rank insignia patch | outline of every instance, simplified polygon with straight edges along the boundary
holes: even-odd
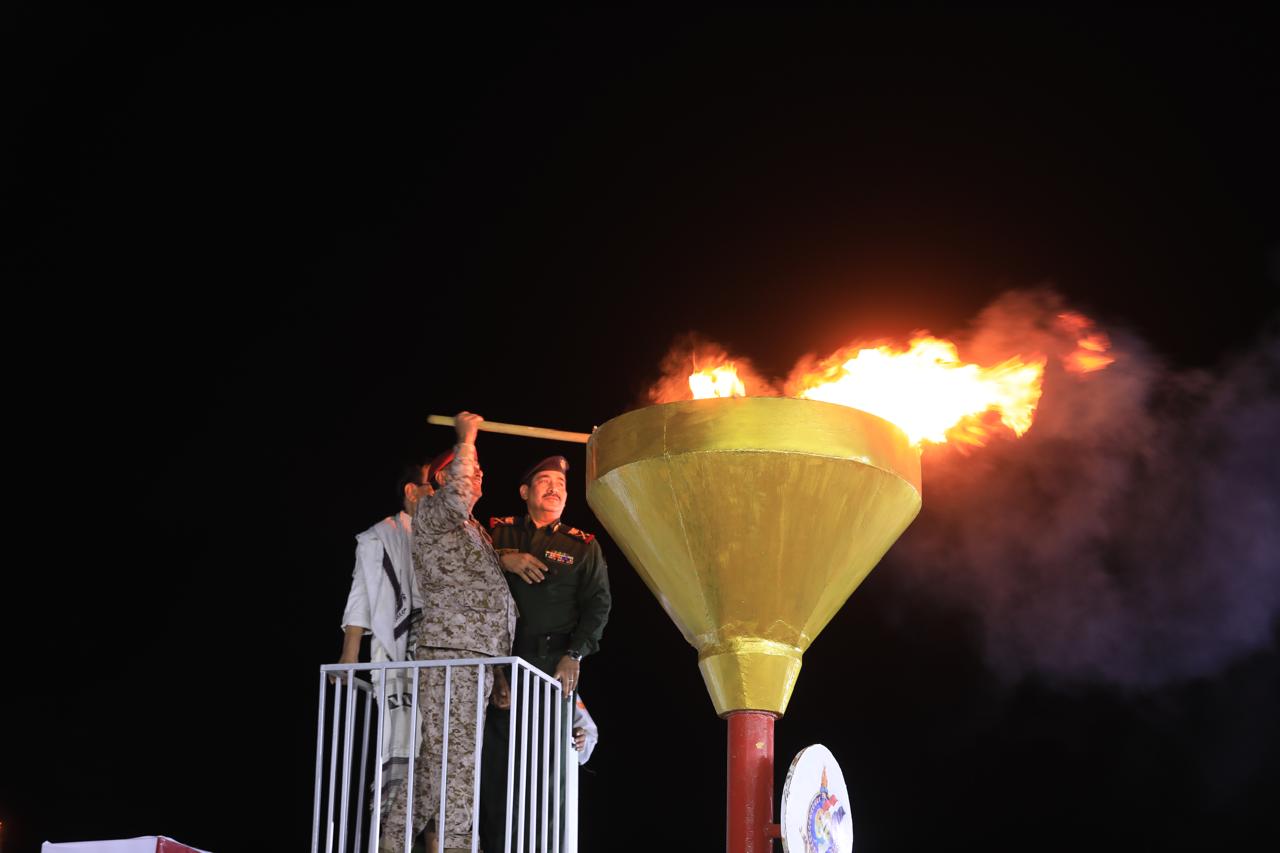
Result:
[[[549,550],[545,552],[546,558],[554,562],[569,565],[574,564],[574,557],[566,553],[553,550]]]

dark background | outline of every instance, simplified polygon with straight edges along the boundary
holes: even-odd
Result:
[[[1275,323],[1280,247],[1275,21],[1263,17],[1151,11],[1066,15],[1001,12],[804,13],[755,10],[429,14],[408,18],[338,8],[129,14],[40,7],[4,11],[5,370],[16,505],[10,510],[0,802],[6,851],[35,850],[40,842],[166,834],[210,850],[302,849],[310,835],[317,665],[336,659],[356,533],[395,508],[394,479],[403,463],[445,447],[450,435],[424,418],[465,408],[496,420],[586,431],[638,403],[676,335],[693,329],[781,375],[804,352],[828,352],[853,339],[956,328],[1005,290],[1048,283],[1106,328],[1129,328],[1176,368],[1212,371]],[[777,740],[778,789],[792,754],[813,741],[829,745],[845,768],[859,849],[1275,849],[1280,666],[1273,645],[1211,676],[1145,690],[998,678],[985,667],[970,621],[895,584],[893,551],[813,645]],[[600,654],[584,664],[584,690],[602,733],[583,785],[582,849],[716,849],[723,842],[724,724],[714,716],[691,651],[605,534],[615,605]],[[485,435],[483,518],[520,511],[514,480],[529,461],[562,448],[573,465],[568,521],[603,534],[583,500],[582,449]],[[1259,736],[1223,743],[1238,724]]]

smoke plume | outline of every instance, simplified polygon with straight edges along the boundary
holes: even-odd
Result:
[[[1033,673],[1067,681],[1100,681],[1135,687],[1151,687],[1214,673],[1242,655],[1270,645],[1280,604],[1280,427],[1280,335],[1274,334],[1218,371],[1173,371],[1135,335],[1110,328],[1112,363],[1102,370],[1078,374],[1067,369],[1077,344],[1061,298],[1048,291],[1008,293],[983,312],[967,335],[958,336],[964,356],[977,362],[1018,351],[1048,354],[1044,393],[1033,427],[1021,439],[998,439],[978,451],[950,445],[926,446],[923,459],[924,499],[923,512],[894,549],[895,578],[911,585],[912,591],[979,614],[987,662],[1010,679]]]

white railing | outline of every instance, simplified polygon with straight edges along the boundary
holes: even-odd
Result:
[[[420,669],[445,668],[444,695],[430,700],[444,702],[438,812],[435,816],[437,853],[444,850],[444,819],[448,774],[449,724],[453,670],[461,668],[477,669],[476,730],[472,808],[471,851],[479,853],[482,742],[487,701],[483,694],[486,668],[510,665],[510,707],[505,803],[505,850],[483,853],[577,853],[577,758],[572,746],[572,697],[563,697],[559,682],[518,657],[328,664],[320,668],[312,845],[312,853],[376,853],[379,845],[383,790],[383,751],[385,715],[376,711],[386,707],[387,670],[411,674],[409,720],[418,719],[418,686]],[[404,803],[407,827],[402,849],[409,853],[416,830],[413,825],[414,770],[420,726],[412,724]],[[358,775],[352,775],[356,746],[360,750]],[[372,786],[372,808],[366,808],[366,790]],[[355,677],[355,673],[369,673],[370,681]],[[371,723],[376,717],[376,734],[371,738]],[[328,785],[323,783],[327,755]],[[357,727],[361,732],[358,745],[354,742]],[[326,749],[326,720],[330,731]],[[369,761],[372,740],[372,767]]]

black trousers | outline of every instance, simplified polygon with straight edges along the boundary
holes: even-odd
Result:
[[[520,730],[521,717],[532,690],[540,690],[542,682],[530,675],[528,692],[522,679],[511,710],[503,710],[490,706],[486,717],[481,760],[480,838],[483,853],[503,853],[505,849],[506,805],[510,725],[517,725],[512,824],[514,833],[519,825],[519,785],[522,772]],[[566,703],[560,710],[560,731],[552,733],[551,756],[555,755],[555,742],[567,738],[565,733],[572,725],[572,704]],[[525,658],[540,669],[551,675],[563,652],[551,655]],[[531,803],[526,803],[525,825],[529,827],[534,809],[541,818],[540,791]],[[542,832],[539,827],[536,840],[526,833],[525,851],[537,851]],[[559,825],[563,834],[564,796],[563,773],[560,773],[559,801],[561,805]],[[561,760],[576,760],[575,753],[561,746]],[[549,812],[556,800],[554,789],[547,792]],[[539,729],[536,747],[540,755],[543,742],[543,731]],[[530,703],[530,734],[533,730],[533,707]],[[555,709],[553,704],[550,716],[551,724],[555,725]],[[548,829],[548,847],[553,843]],[[548,691],[554,703],[556,693]]]

